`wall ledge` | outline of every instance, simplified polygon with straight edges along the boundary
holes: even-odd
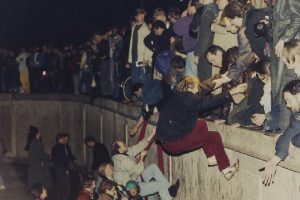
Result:
[[[262,131],[255,131],[241,128],[237,128],[230,126],[222,124],[217,124],[212,122],[208,122],[208,126],[210,130],[220,131],[225,147],[234,151],[262,160],[267,160],[271,158],[274,154],[274,149],[276,141],[275,137],[269,136],[264,135]],[[93,106],[107,110],[121,115],[132,119],[136,119],[139,117],[140,109],[135,103],[125,104],[102,98],[99,98],[94,101],[93,105],[90,104],[89,97],[81,95],[63,94],[0,94],[0,101],[4,104],[11,103],[15,101],[64,101],[76,102],[81,103],[85,105]],[[296,172],[300,172],[300,149],[298,149],[293,153],[298,156],[293,156],[293,158],[290,156],[283,162],[279,165],[285,168]],[[150,122],[151,124],[155,125],[159,116],[157,115],[152,116]]]

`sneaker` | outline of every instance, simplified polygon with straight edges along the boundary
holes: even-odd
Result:
[[[236,163],[232,166],[227,168],[224,170],[223,169],[223,173],[225,177],[228,181],[234,176],[237,171],[238,173],[239,165],[239,158]]]

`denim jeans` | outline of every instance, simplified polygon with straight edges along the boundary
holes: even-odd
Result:
[[[297,147],[300,148],[300,134],[295,135],[292,139],[292,144]]]
[[[121,76],[119,68],[119,66],[120,68],[119,63],[115,62],[114,67],[114,80],[113,78],[114,86],[114,92],[113,97],[115,98],[119,98],[120,96],[120,87],[119,89],[120,80]]]
[[[138,181],[140,188],[141,189],[140,194],[142,197],[152,195],[158,193],[160,196],[161,200],[171,200],[172,198],[169,193],[168,189],[170,186],[170,184],[167,179],[162,173],[155,163],[145,168],[142,174],[144,181],[141,181],[141,180],[140,176],[137,181]],[[151,179],[155,179],[152,182]]]
[[[272,106],[271,112],[268,114],[267,115],[266,120],[264,126],[264,130],[275,130],[279,128],[280,128],[280,113],[281,115],[280,109],[280,105],[276,105],[278,106]],[[285,129],[280,129],[283,130]]]
[[[136,67],[135,63],[134,65],[133,63],[131,66],[131,80],[132,84],[139,83],[139,82],[141,83],[145,83],[145,73],[146,75],[145,67]]]
[[[189,52],[187,55],[186,62],[185,71],[185,75],[189,75],[196,76],[197,78],[198,74],[197,66],[194,62],[194,52]]]
[[[93,76],[92,71],[88,68],[86,68],[81,71],[80,76],[78,87],[78,91],[82,94],[86,94],[90,93],[91,89],[92,79],[93,81]]]

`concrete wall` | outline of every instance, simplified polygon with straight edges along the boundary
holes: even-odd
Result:
[[[26,152],[23,150],[26,142],[26,138],[29,125],[39,126],[43,135],[43,142],[46,151],[50,153],[51,147],[54,143],[55,135],[59,132],[68,132],[71,136],[70,143],[74,153],[79,161],[89,164],[91,160],[90,151],[83,145],[83,139],[87,134],[91,134],[108,146],[116,139],[127,140],[129,144],[134,144],[137,138],[131,138],[126,135],[127,130],[132,126],[139,113],[139,109],[133,106],[126,105],[103,99],[96,100],[94,105],[89,105],[87,97],[71,95],[0,95],[0,136],[5,142],[5,146],[9,152],[7,156],[20,159],[26,158]],[[165,174],[174,182],[178,177],[182,182],[177,199],[206,200],[280,200],[284,199],[295,200],[300,198],[300,155],[297,150],[294,158],[288,158],[277,171],[275,183],[268,187],[262,185],[261,175],[258,171],[264,164],[274,153],[275,139],[256,132],[212,123],[208,123],[210,130],[217,130],[221,133],[230,160],[235,161],[238,157],[240,161],[240,171],[229,183],[216,168],[208,168],[205,156],[201,150],[196,151],[179,157],[170,157],[164,154],[165,164]],[[152,145],[147,161],[147,163],[156,162],[156,145]],[[158,116],[153,116],[151,123],[155,124]],[[151,131],[152,125],[150,125],[147,132]]]

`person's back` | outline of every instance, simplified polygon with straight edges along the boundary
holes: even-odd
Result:
[[[93,170],[97,170],[102,163],[107,163],[111,162],[111,158],[108,151],[106,146],[105,145],[98,142],[96,142],[94,147],[93,152],[94,160],[92,168]]]
[[[65,146],[62,144],[59,143],[54,146],[53,146],[51,155],[52,157],[52,161],[54,162],[54,166],[57,168],[63,167],[67,168],[68,162],[65,152]]]

